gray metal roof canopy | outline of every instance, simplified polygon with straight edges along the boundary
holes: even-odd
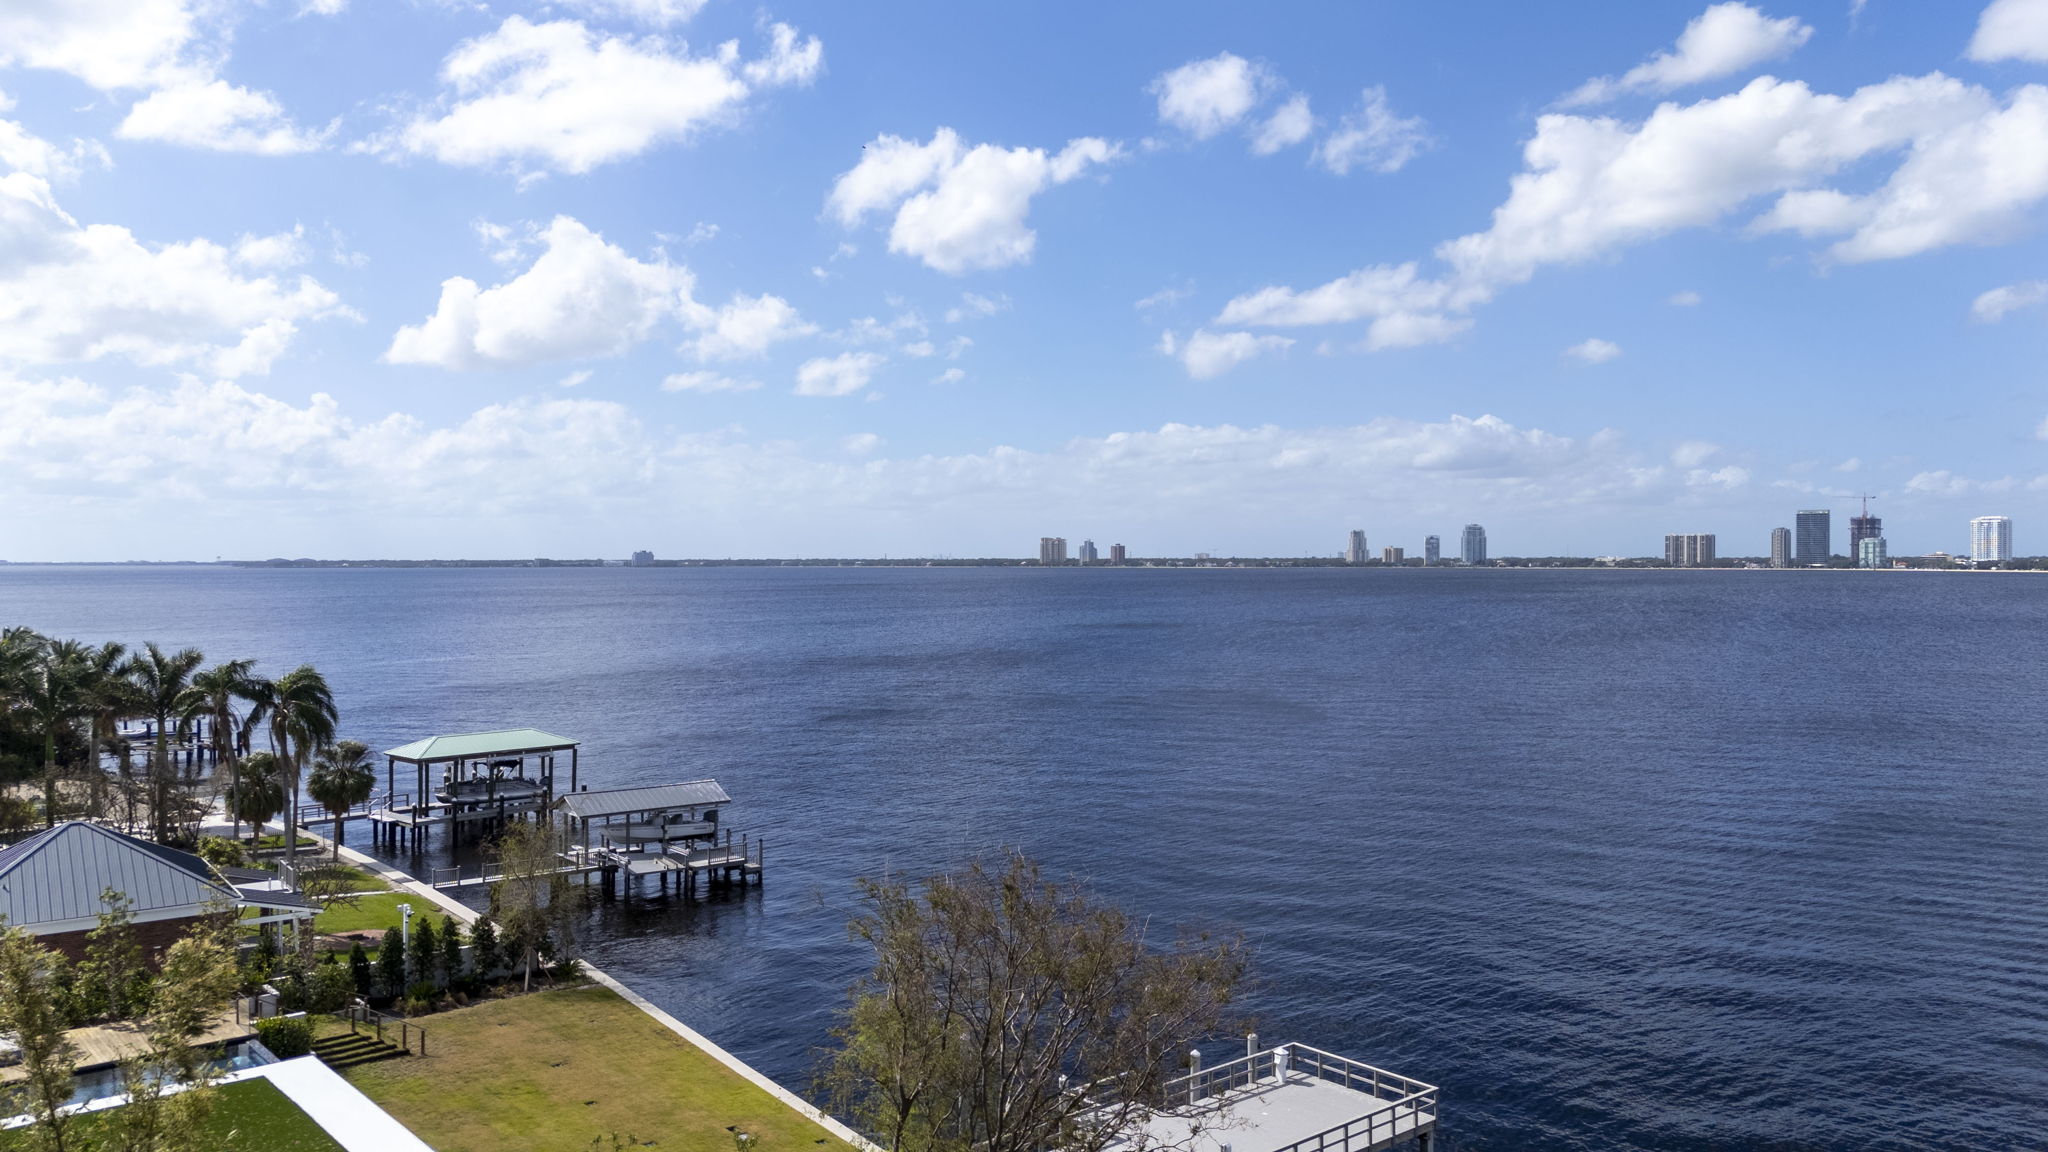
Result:
[[[569,793],[556,800],[555,808],[579,820],[586,820],[668,810],[700,808],[732,802],[730,797],[714,778],[666,785]]]

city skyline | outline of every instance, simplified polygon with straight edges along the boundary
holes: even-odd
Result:
[[[2048,347],[2048,171],[1986,165],[2048,152],[2048,39],[2037,0],[1911,6],[1758,0],[1560,10],[1496,0],[1460,9],[1405,0],[1270,12],[1202,2],[1162,22],[1139,10],[1053,5],[968,13],[788,2],[207,3],[148,0],[149,20],[84,0],[0,14],[0,221],[0,549],[10,559],[202,559],[238,551],[298,556],[595,555],[628,538],[664,555],[1003,552],[1040,522],[1117,522],[1164,553],[1306,551],[1367,502],[1390,509],[1373,534],[1409,542],[1483,513],[1514,552],[1633,553],[1675,525],[1747,541],[1795,507],[1881,500],[1893,555],[1961,548],[1953,526],[1994,505],[2023,518],[2048,512],[2048,399],[2031,383]]]

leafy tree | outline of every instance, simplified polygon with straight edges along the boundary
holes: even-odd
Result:
[[[385,994],[396,997],[402,994],[405,988],[406,960],[404,952],[402,930],[396,925],[386,931],[380,945],[378,959],[378,971],[381,987]]]
[[[239,983],[229,917],[224,916],[166,948],[155,983],[152,1007],[146,1021],[147,1049],[120,1064],[129,1103],[114,1113],[122,1147],[160,1152],[210,1152],[214,1138],[204,1130],[214,1094],[208,1089],[223,1075],[207,1049],[193,1042],[220,1019]],[[167,1091],[174,1084],[184,1090]]]
[[[373,994],[373,975],[371,962],[367,953],[359,941],[352,945],[348,960],[348,969],[357,995],[366,998]]]
[[[376,778],[367,746],[359,741],[345,740],[319,748],[314,757],[314,767],[307,781],[307,792],[334,818],[333,855],[337,860],[346,814],[350,808],[367,800],[374,790]]]
[[[309,665],[302,665],[273,681],[253,680],[250,691],[253,704],[245,724],[252,725],[267,721],[270,740],[285,770],[288,829],[286,861],[295,861],[297,848],[298,802],[302,769],[309,753],[333,741],[339,714],[329,687],[321,673]]]
[[[500,838],[499,845],[503,878],[492,885],[490,899],[491,916],[502,932],[502,944],[518,959],[523,971],[523,986],[530,991],[535,970],[546,956],[549,962],[560,963],[574,957],[576,920],[582,908],[581,893],[560,870],[561,856],[567,847],[560,831],[547,821],[513,823]]]
[[[260,839],[263,825],[278,815],[286,806],[286,776],[284,767],[276,754],[262,750],[241,761],[236,778],[223,798],[234,820],[251,822],[256,837]],[[296,830],[288,829],[288,840],[296,841]]]
[[[416,917],[418,922],[413,926],[410,943],[410,968],[416,982],[433,983],[436,969],[440,959],[438,941],[430,919],[423,915]]]
[[[442,951],[441,962],[446,982],[451,985],[463,978],[463,941],[460,924],[450,915],[443,915],[440,936]]]
[[[97,1015],[113,1020],[127,1020],[147,1004],[150,985],[143,951],[136,939],[132,923],[133,902],[126,895],[108,887],[101,896],[104,907],[96,927],[86,935],[85,960],[79,967],[76,981]]]
[[[337,961],[335,953],[330,952],[325,954],[321,963],[315,965],[309,984],[307,1000],[308,1010],[316,1012],[336,1012],[342,1009],[356,993],[352,970]]]
[[[854,1123],[897,1152],[1096,1152],[1137,1134],[1178,1069],[1173,1058],[1188,1041],[1223,1030],[1226,1012],[1248,964],[1241,940],[1185,937],[1163,951],[1150,948],[1142,922],[1094,899],[1079,884],[1047,882],[1036,863],[1014,854],[996,864],[977,860],[957,873],[929,877],[916,885],[890,880],[861,882],[867,911],[851,923],[852,936],[875,951],[875,968],[853,988],[824,1084]]]
[[[27,1147],[61,1152],[78,1146],[71,1132],[73,1118],[62,1110],[71,1102],[78,1053],[64,1033],[68,1024],[61,1007],[60,976],[66,966],[63,956],[41,945],[23,929],[10,926],[0,930],[0,1030],[17,1045],[22,1078],[0,1088],[0,1105],[11,1115],[27,1113],[34,1123],[21,1134]]]

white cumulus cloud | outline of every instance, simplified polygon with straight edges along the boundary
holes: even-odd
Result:
[[[846,352],[830,358],[815,358],[802,363],[797,372],[795,393],[802,396],[837,397],[849,395],[865,387],[870,381],[875,370],[885,362],[885,356],[866,352]]]
[[[556,359],[619,355],[647,338],[666,320],[705,315],[691,300],[692,273],[664,259],[637,260],[572,217],[557,216],[540,236],[543,250],[526,271],[488,290],[459,275],[443,282],[436,311],[421,324],[400,328],[384,357],[392,363],[432,364],[451,369],[523,364]]]
[[[1315,119],[1311,111],[1308,96],[1296,95],[1290,98],[1257,126],[1251,137],[1251,150],[1257,155],[1268,155],[1306,140],[1314,131]]]
[[[1207,139],[1238,125],[1277,83],[1265,68],[1227,51],[1212,58],[1189,62],[1161,75],[1152,82],[1150,89],[1156,96],[1159,121],[1199,139]]]
[[[1364,167],[1382,174],[1396,172],[1432,142],[1423,119],[1396,115],[1389,104],[1383,87],[1375,86],[1364,91],[1358,108],[1344,116],[1335,130],[1317,146],[1315,157],[1325,168],[1338,175],[1347,174],[1353,167]]]
[[[1974,319],[1984,323],[1995,323],[2014,311],[2038,305],[2048,300],[2048,281],[2029,281],[1992,289],[1980,294],[1973,302],[1971,311]]]
[[[25,171],[0,177],[0,363],[39,364],[119,358],[146,365],[192,367],[228,376],[263,372],[287,349],[299,325],[309,320],[352,315],[335,294],[309,276],[252,275],[229,247],[204,239],[152,245],[117,224],[81,225],[57,204],[46,181]]]
[[[688,391],[710,393],[748,391],[760,388],[760,383],[754,380],[733,378],[716,372],[706,371],[695,371],[668,375],[660,385],[663,391],[679,392]]]
[[[693,349],[699,358],[717,360],[761,357],[775,344],[814,334],[818,328],[802,319],[797,309],[781,298],[768,294],[752,297],[741,294],[719,310],[692,310],[692,320],[708,329],[693,342]]]
[[[630,19],[660,28],[688,22],[703,8],[708,0],[554,0],[561,7],[594,15]]]
[[[1607,362],[1617,358],[1622,354],[1622,350],[1618,344],[1601,338],[1589,338],[1566,349],[1564,354],[1588,364],[1598,364]]]
[[[1980,15],[1978,25],[1968,48],[1969,57],[1979,61],[2020,60],[2040,63],[2048,61],[2048,0],[1993,0]]]
[[[1712,5],[1686,26],[1673,49],[1663,52],[1619,77],[1591,80],[1560,102],[1567,106],[1595,103],[1628,92],[1664,93],[1749,70],[1757,65],[1791,55],[1811,37],[1813,29],[1795,18],[1772,19],[1747,3],[1725,2]]]
[[[686,141],[704,129],[729,123],[753,89],[808,82],[822,65],[822,48],[816,38],[802,39],[788,25],[774,25],[769,55],[743,63],[736,42],[725,42],[709,55],[691,55],[686,46],[657,37],[634,38],[596,33],[574,19],[536,24],[514,14],[492,32],[459,45],[442,63],[443,105],[433,113],[419,116],[369,145],[373,150],[425,155],[450,164],[480,166],[505,165],[578,173],[639,154],[659,144]]]
[[[1736,92],[1690,104],[1665,103],[1640,122],[1558,113],[1541,116],[1506,200],[1494,211],[1490,227],[1437,246],[1443,273],[1426,276],[1415,263],[1372,265],[1315,288],[1264,287],[1231,300],[1216,321],[1225,326],[1290,326],[1369,321],[1368,348],[1444,339],[1469,325],[1469,313],[1505,287],[1526,282],[1547,266],[1588,261],[1679,230],[1712,225],[1769,196],[1772,205],[1750,225],[1753,232],[1789,231],[1836,238],[1823,255],[1838,262],[1901,258],[1951,245],[1998,242],[2015,234],[2048,191],[2048,87],[2026,84],[2001,97],[1939,74],[1888,79],[1842,96],[1815,92],[1803,83],[1762,77]],[[1871,187],[1833,187],[1846,173]]]
[[[1241,331],[1213,332],[1199,328],[1182,341],[1170,332],[1163,334],[1158,346],[1159,351],[1180,361],[1191,377],[1198,379],[1211,379],[1263,354],[1283,351],[1294,343],[1293,339],[1271,335],[1262,335]]]
[[[315,150],[324,144],[324,135],[299,129],[272,95],[235,86],[219,78],[181,83],[159,89],[134,105],[117,129],[117,135],[125,139],[156,141],[210,150],[268,155],[284,155]]]
[[[844,227],[856,227],[871,214],[894,212],[888,247],[949,275],[1028,262],[1037,236],[1026,222],[1032,199],[1047,188],[1073,180],[1092,167],[1107,163],[1121,155],[1119,146],[1091,136],[1072,140],[1056,155],[1034,147],[967,146],[952,129],[940,127],[927,144],[883,134],[868,144],[858,165],[837,178],[826,205]]]

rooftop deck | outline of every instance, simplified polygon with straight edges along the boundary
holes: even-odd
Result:
[[[1155,1111],[1140,1140],[1116,1148],[1171,1146],[1189,1152],[1373,1152],[1414,1138],[1425,1148],[1436,1127],[1437,1087],[1303,1045],[1283,1045],[1198,1071],[1168,1083],[1166,1106]],[[1275,1055],[1284,1049],[1288,1054],[1284,1077]],[[1201,1128],[1190,1143],[1190,1127]]]

